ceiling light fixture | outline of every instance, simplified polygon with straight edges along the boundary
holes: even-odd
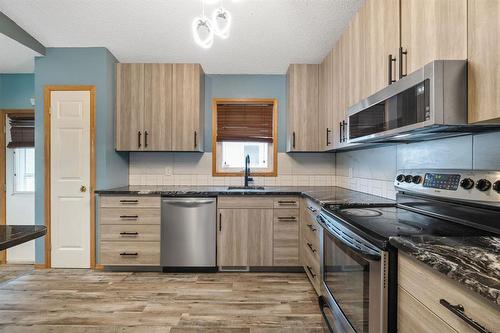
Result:
[[[223,39],[228,39],[232,21],[232,17],[230,12],[223,7],[223,0],[201,0],[202,8],[202,15],[195,17],[192,23],[192,31],[195,42],[201,47],[207,49],[213,45],[215,35]],[[214,10],[211,20],[205,16],[205,4],[215,4],[220,2],[220,6]]]

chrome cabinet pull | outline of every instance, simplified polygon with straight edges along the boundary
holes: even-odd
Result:
[[[316,213],[317,211],[318,210],[311,206],[308,206],[308,208],[311,212]]]
[[[446,308],[464,321],[477,331],[483,333],[493,333],[487,329],[483,326],[465,314],[465,310],[463,306],[460,304],[454,305],[450,304],[447,300],[444,299],[440,299],[440,304],[444,306]]]

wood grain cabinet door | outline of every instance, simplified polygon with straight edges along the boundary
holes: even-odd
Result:
[[[248,266],[273,266],[273,209],[249,209],[244,213],[247,217],[248,223]]]
[[[401,48],[408,53],[397,61],[402,61],[402,74],[408,74],[422,67],[426,64],[434,60],[454,59],[462,60],[467,59],[467,0],[401,0]]]
[[[319,114],[318,118],[319,138],[319,149],[322,151],[330,150],[334,148],[334,135],[336,131],[334,129],[335,118],[334,99],[335,92],[334,89],[334,56],[336,54],[333,49],[325,58],[319,67]]]
[[[248,254],[247,250],[249,213],[250,210],[246,209],[219,209],[218,234],[218,266],[234,267],[241,266],[248,266]]]
[[[287,74],[287,93],[288,101],[287,105],[288,129],[288,151],[305,151],[319,151],[318,119],[319,113],[319,65],[315,64],[291,64]]]
[[[142,151],[144,147],[143,119],[144,117],[144,64],[128,64],[125,63],[116,65],[116,138],[115,147],[117,151]]]
[[[168,151],[172,150],[172,72],[173,64],[144,64],[144,83],[145,87],[144,100],[144,145],[143,150],[148,151]]]
[[[496,0],[468,0],[468,107],[469,123],[492,121],[500,122],[500,1]]]
[[[203,132],[202,130],[204,102],[204,74],[200,64],[174,64],[173,68],[172,111],[172,150],[177,151],[203,151]]]

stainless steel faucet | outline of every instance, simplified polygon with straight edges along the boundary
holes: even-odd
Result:
[[[254,180],[250,177],[250,167],[249,169],[250,161],[250,156],[247,154],[245,158],[245,162],[244,179],[244,186],[247,187],[249,186],[249,182]]]

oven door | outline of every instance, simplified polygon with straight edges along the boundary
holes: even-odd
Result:
[[[376,251],[363,245],[362,240],[345,227],[339,226],[342,230],[337,233],[329,228],[324,228],[324,233],[322,239],[322,265],[321,269],[322,281],[321,289],[325,304],[329,307],[333,320],[329,322],[335,332],[378,333],[387,331],[387,253],[383,251]]]

